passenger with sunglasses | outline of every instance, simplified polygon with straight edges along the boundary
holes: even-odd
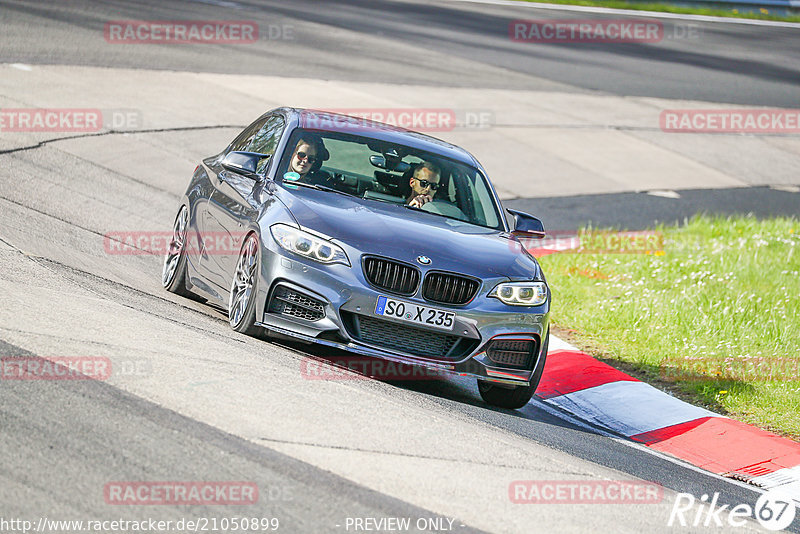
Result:
[[[321,139],[315,136],[309,135],[305,135],[297,143],[290,162],[288,171],[298,173],[302,181],[307,182],[313,181],[314,175],[319,168],[318,161],[321,165],[321,159],[326,159],[327,152]]]
[[[416,168],[410,180],[411,192],[407,200],[407,204],[412,207],[420,208],[428,202],[432,201],[440,186],[440,171],[434,164],[427,162],[422,162]]]

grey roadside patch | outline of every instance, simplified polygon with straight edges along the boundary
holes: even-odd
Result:
[[[17,356],[26,357],[37,356],[31,352],[4,341],[0,338],[0,356],[5,357],[12,357]]]
[[[760,218],[779,216],[797,216],[800,203],[800,193],[785,191],[764,186],[743,188],[678,190],[673,192],[680,196],[654,196],[648,192],[581,195],[562,197],[504,199],[503,205],[530,213],[543,221],[545,229],[576,230],[588,224],[596,228],[610,227],[630,230],[652,228],[657,224],[679,224],[697,214],[743,215],[750,213]]]

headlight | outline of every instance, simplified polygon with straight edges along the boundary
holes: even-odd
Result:
[[[537,282],[512,282],[502,283],[498,285],[490,292],[488,296],[497,298],[506,304],[516,306],[538,306],[544,304],[547,300],[547,285],[543,282]]]
[[[319,262],[329,264],[339,263],[350,266],[349,260],[343,249],[334,243],[288,225],[279,223],[271,226],[270,230],[275,241],[284,249]]]

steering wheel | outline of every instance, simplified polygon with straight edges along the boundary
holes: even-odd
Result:
[[[460,219],[467,222],[467,218],[463,211],[449,201],[435,199],[424,204],[421,208],[424,211],[452,218]]]

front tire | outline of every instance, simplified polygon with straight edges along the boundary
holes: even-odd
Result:
[[[166,253],[162,269],[162,285],[169,291],[176,294],[187,297],[193,296],[186,287],[186,272],[187,268],[186,245],[186,240],[188,224],[188,210],[186,206],[181,206],[174,223],[173,228],[173,234]]]
[[[542,352],[531,380],[529,386],[504,387],[494,383],[478,380],[478,387],[481,397],[488,403],[494,406],[510,409],[518,409],[524,407],[530,400],[534,394],[543,374],[549,343],[549,330],[542,351]]]
[[[256,300],[260,263],[260,255],[258,239],[255,234],[250,234],[246,239],[242,247],[234,274],[230,292],[228,311],[229,322],[234,331],[259,338],[262,333],[262,329],[255,325],[256,319]]]

